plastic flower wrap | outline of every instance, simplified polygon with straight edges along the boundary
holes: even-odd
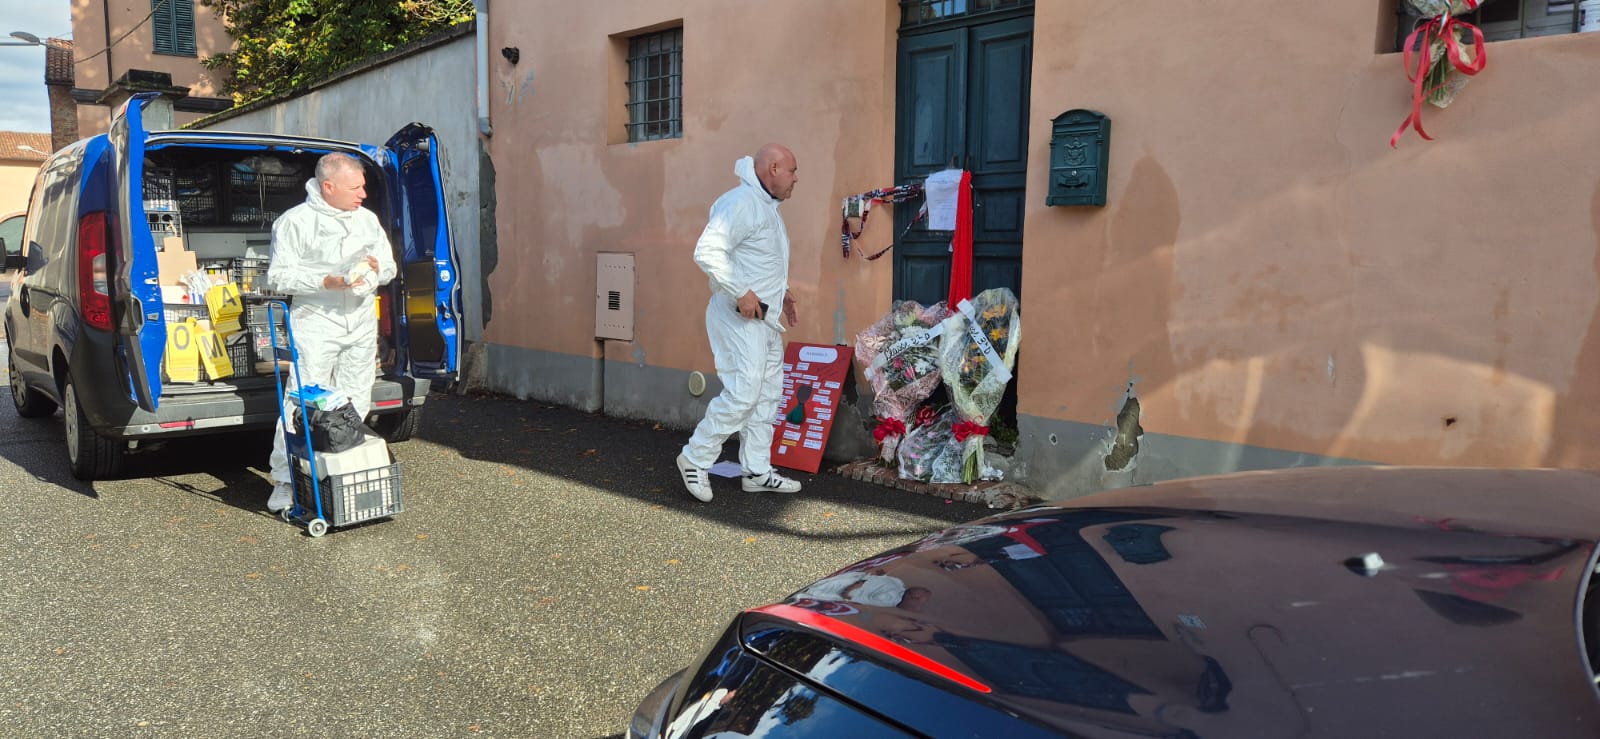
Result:
[[[960,417],[952,408],[937,416],[932,422],[917,426],[907,433],[898,450],[898,471],[901,478],[936,483],[956,483],[962,481],[963,447],[954,443],[954,425],[960,421]]]
[[[1480,28],[1454,17],[1472,11],[1489,0],[1407,0],[1407,4],[1420,17],[1404,42],[1403,64],[1413,88],[1411,112],[1390,140],[1393,148],[1409,127],[1425,139],[1432,140],[1421,124],[1421,107],[1424,101],[1442,109],[1451,104],[1470,78],[1482,71],[1486,63],[1484,36]]]
[[[1008,288],[992,288],[962,303],[946,321],[940,360],[942,376],[948,388],[959,420],[952,427],[953,442],[964,447],[962,481],[970,483],[979,478],[994,479],[999,476],[984,463],[983,440],[988,433],[988,421],[998,408],[1011,378],[1020,339],[1019,301]]]
[[[874,391],[874,410],[879,420],[873,434],[881,446],[880,457],[884,463],[894,464],[895,451],[918,405],[930,395],[940,382],[939,341],[949,311],[943,301],[926,307],[914,301],[900,301],[877,323],[857,335],[855,355]]]
[[[1407,4],[1413,9],[1418,16],[1429,18],[1435,17],[1445,13],[1456,15],[1467,12],[1482,4],[1485,0],[1481,0],[1475,4],[1471,5],[1465,0],[1407,0]]]

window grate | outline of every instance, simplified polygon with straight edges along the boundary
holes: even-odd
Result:
[[[633,142],[682,137],[681,119],[682,27],[633,37],[629,40],[628,69],[628,141]]]
[[[1457,18],[1479,27],[1488,42],[1573,33],[1579,30],[1578,3],[1574,0],[1481,0],[1479,7],[1475,10],[1460,14]],[[1395,0],[1398,21],[1394,50],[1403,52],[1405,40],[1425,19],[1418,17],[1405,0]]]
[[[977,16],[989,13],[1021,9],[1031,7],[1034,0],[900,0],[901,12],[901,30],[947,21],[953,18]]]

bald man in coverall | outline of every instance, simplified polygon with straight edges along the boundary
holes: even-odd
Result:
[[[782,317],[791,327],[797,323],[797,309],[788,289],[790,245],[779,205],[790,197],[798,180],[795,155],[783,145],[768,143],[752,157],[739,158],[733,171],[741,183],[718,198],[711,208],[709,221],[695,247],[694,261],[709,278],[712,294],[706,310],[706,327],[722,392],[708,404],[706,414],[675,461],[686,489],[695,498],[706,503],[713,499],[708,470],[716,461],[725,440],[734,433],[740,433],[741,488],[747,492],[796,493],[801,484],[776,472],[771,465],[771,448],[778,405],[782,395],[783,327],[777,311],[768,311],[766,306],[782,304]]]

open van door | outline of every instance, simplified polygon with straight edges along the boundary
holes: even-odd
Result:
[[[159,286],[156,250],[146,217],[143,190],[146,131],[142,121],[143,108],[159,95],[155,93],[140,93],[130,97],[112,124],[107,135],[111,145],[111,185],[114,189],[113,232],[116,238],[116,273],[113,315],[119,335],[119,348],[127,370],[130,396],[141,409],[152,412],[157,409],[162,389],[160,371],[166,340],[166,330]]]
[[[396,337],[399,367],[411,377],[454,380],[459,366],[460,281],[450,232],[437,153],[438,142],[431,128],[414,122],[396,133],[374,157],[381,163],[389,182],[390,234],[401,247],[402,303],[398,311],[399,325]]]

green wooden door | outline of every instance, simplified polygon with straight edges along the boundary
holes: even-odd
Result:
[[[896,182],[918,182],[932,173],[953,165],[972,172],[974,244],[973,293],[1004,285],[1019,295],[1027,154],[1032,35],[1031,15],[900,37],[898,48]],[[896,233],[894,291],[896,299],[913,299],[925,304],[945,299],[949,292],[951,231],[927,231],[921,222],[906,230],[916,212],[912,207],[895,208]]]

